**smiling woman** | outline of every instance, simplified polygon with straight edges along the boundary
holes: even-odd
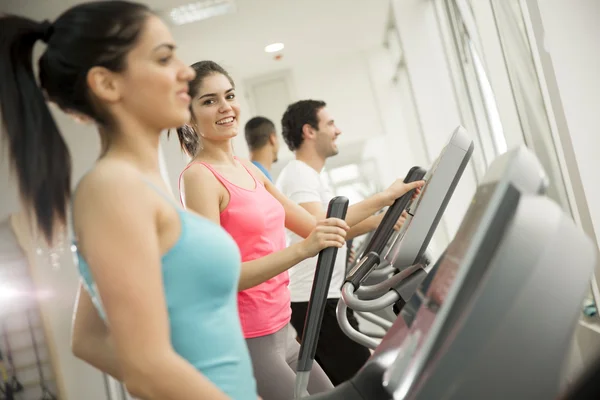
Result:
[[[335,218],[319,221],[305,209],[283,195],[259,169],[248,161],[238,159],[232,152],[232,139],[237,135],[240,109],[235,93],[234,82],[224,69],[212,61],[202,61],[193,65],[197,77],[190,83],[192,117],[188,124],[177,131],[182,148],[193,159],[180,175],[180,193],[182,204],[223,227],[235,240],[241,252],[242,266],[238,287],[238,306],[241,323],[251,357],[260,395],[266,400],[276,400],[294,397],[295,370],[298,360],[299,345],[294,330],[290,324],[291,310],[288,269],[302,261],[311,258],[327,247],[343,247],[349,227],[346,222]],[[308,389],[311,394],[325,391],[333,386],[319,365],[312,369]],[[286,228],[300,236],[301,240],[286,248]],[[399,180],[398,195],[391,194],[394,199],[411,190]],[[381,207],[375,206],[364,213],[355,223],[362,221]],[[222,267],[214,263],[215,272]]]
[[[314,217],[279,193],[275,187],[257,167],[234,156],[231,141],[237,135],[240,109],[235,93],[235,83],[223,68],[209,60],[192,65],[197,75],[190,85],[192,116],[188,125],[177,130],[182,148],[193,159],[180,177],[180,195],[183,204],[225,228],[237,243],[242,255],[242,270],[239,283],[238,304],[241,323],[251,356],[260,394],[265,400],[292,398],[299,347],[293,329],[289,324],[291,313],[287,270],[302,260],[313,256],[326,247],[343,245],[347,226],[343,220],[330,219],[317,223]],[[309,391],[315,394],[333,387],[320,367],[314,368]],[[294,230],[306,240],[286,249],[285,227]],[[182,182],[186,185],[183,192]]]

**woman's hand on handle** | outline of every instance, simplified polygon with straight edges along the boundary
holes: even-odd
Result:
[[[394,226],[394,231],[400,231],[400,230],[405,222],[408,215],[407,211],[403,211],[403,212],[396,222],[396,223]]]
[[[413,189],[416,189],[413,198],[417,196],[420,192],[420,188],[426,183],[422,180],[408,183],[404,183],[402,179],[398,179],[383,192],[387,200],[387,205],[390,206],[394,203],[394,201]]]
[[[350,228],[345,221],[337,218],[330,218],[317,222],[317,225],[308,237],[302,242],[302,247],[306,258],[314,257],[322,250],[329,247],[334,247],[341,248],[345,244],[347,232]]]

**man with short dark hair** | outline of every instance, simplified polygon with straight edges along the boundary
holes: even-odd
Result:
[[[304,208],[318,219],[324,218],[329,201],[333,198],[333,192],[320,174],[327,158],[336,155],[338,151],[336,140],[342,132],[336,125],[324,102],[313,100],[303,100],[288,106],[282,118],[282,135],[290,150],[295,153],[295,160],[290,161],[284,168],[278,178],[276,186],[284,195]],[[364,364],[370,356],[370,350],[348,338],[339,327],[336,317],[336,305],[341,296],[340,289],[345,278],[347,246],[338,250],[316,352],[316,359],[333,383],[337,385],[351,378]],[[395,198],[391,193],[399,193],[398,187],[404,184],[397,180],[390,188],[367,199],[349,207],[346,218],[350,228],[347,234],[348,240],[374,230],[381,221],[383,214],[373,215],[382,208],[391,204]],[[292,307],[292,324],[301,337],[317,262],[317,256],[300,262],[289,270]],[[288,245],[299,242],[302,238],[288,230],[287,235]],[[358,330],[358,323],[351,311],[348,315],[351,324]],[[400,228],[403,218],[397,222],[396,230]]]
[[[249,120],[245,126],[245,138],[249,148],[251,162],[255,165],[272,181],[272,177],[270,173],[272,164],[277,161],[277,156],[279,148],[279,143],[276,132],[275,126],[272,121],[262,116],[258,116]]]

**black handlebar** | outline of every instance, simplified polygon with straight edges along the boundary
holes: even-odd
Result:
[[[411,190],[396,200],[393,204],[387,211],[383,219],[365,250],[364,255],[373,252],[380,255],[384,249],[387,242],[393,232],[394,226],[401,215],[408,205],[415,191]],[[425,176],[426,171],[418,166],[414,166],[409,171],[404,179],[404,183],[408,183],[420,180]]]
[[[374,266],[380,263],[380,255],[374,252],[370,252],[359,261],[352,269],[347,276],[344,283],[352,283],[355,289],[358,289],[365,278],[370,273]]]
[[[320,331],[330,284],[338,248],[336,247],[330,247],[320,251],[318,259],[304,326],[298,360],[297,371],[310,371],[314,360]],[[340,196],[332,199],[329,204],[327,214],[327,218],[334,218],[345,219],[349,202],[347,198]]]

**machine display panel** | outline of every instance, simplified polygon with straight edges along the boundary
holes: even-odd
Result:
[[[475,243],[475,234],[479,229],[484,215],[489,206],[497,185],[493,183],[479,187],[477,192],[454,239],[440,258],[431,272],[432,278],[425,282],[417,296],[412,296],[420,303],[416,305],[416,315],[410,326],[408,337],[402,347],[409,346],[410,350],[401,352],[399,365],[404,365],[403,371],[408,374],[414,369],[410,367],[419,356],[421,348],[427,339],[434,324],[445,304],[449,293],[455,282],[468,250],[475,253],[480,243]],[[472,291],[475,287],[461,287],[460,291]],[[404,378],[395,377],[396,382],[404,381]],[[428,353],[433,355],[435,349],[431,348]],[[437,332],[443,336],[445,332]],[[407,380],[410,381],[410,377],[406,376]],[[450,316],[446,315],[446,319]]]

